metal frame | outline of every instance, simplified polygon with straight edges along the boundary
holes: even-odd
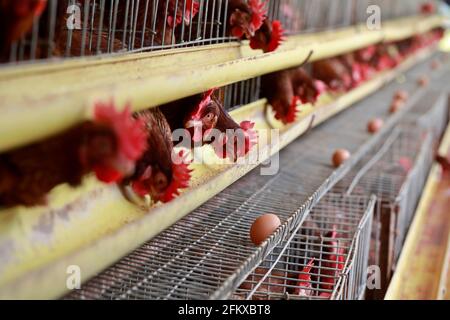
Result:
[[[430,214],[430,208],[436,206],[436,191],[441,190],[441,184],[445,184],[445,178],[443,174],[441,166],[435,162],[432,167],[419,203],[409,232],[395,272],[386,294],[385,299],[393,300],[404,299],[434,299],[441,300],[446,298],[447,276],[450,250],[450,242],[445,232],[446,228],[446,214],[445,209],[436,214]],[[444,135],[439,146],[438,154],[443,156],[447,155],[450,148],[450,125],[448,125]],[[434,268],[429,269],[430,252],[433,252],[434,260]],[[443,236],[436,239],[432,231],[442,232]],[[422,289],[426,288],[426,290],[417,290]]]
[[[335,31],[289,37],[285,44],[274,53],[262,54],[254,50],[245,49],[247,45],[221,44],[196,48],[185,48],[136,54],[130,54],[111,57],[84,59],[41,64],[33,64],[0,69],[0,112],[6,116],[0,118],[0,151],[6,150],[56,134],[91,116],[93,104],[99,100],[114,99],[119,106],[129,102],[135,111],[156,106],[207,90],[213,86],[218,87],[253,78],[263,74],[300,65],[309,55],[310,51],[314,51],[311,61],[321,59],[357,49],[389,38],[389,33],[398,34],[392,31],[401,30],[401,35],[407,37],[417,32],[422,32],[441,24],[442,20],[437,15],[426,18],[411,18],[393,23],[386,22],[381,30],[365,31],[353,27]],[[24,95],[21,88],[35,88]]]
[[[375,208],[370,259],[369,264],[378,265],[382,273],[382,290],[367,291],[372,298],[382,298],[384,294],[395,267],[418,200],[432,162],[432,140],[433,135],[426,131],[417,129],[410,130],[405,126],[393,131],[380,148],[364,160],[349,175],[339,182],[333,190],[353,194],[366,195],[375,194],[378,199]],[[408,170],[399,165],[401,161],[408,159],[414,166]]]
[[[73,221],[64,228],[64,238],[71,237],[72,241],[61,241],[58,233],[53,234],[49,246],[60,248],[62,255],[55,257],[33,250],[35,255],[22,257],[22,259],[33,261],[33,264],[23,263],[3,274],[0,296],[11,297],[58,297],[65,292],[66,265],[78,264],[83,270],[83,279],[89,278],[169,226],[231,184],[247,172],[252,167],[232,166],[221,166],[207,171],[199,170],[202,174],[182,196],[163,206],[157,206],[146,214],[117,196],[117,190],[99,185],[88,179],[82,190],[78,190],[74,193],[63,189],[58,190],[58,202],[51,203],[50,208],[38,208],[32,216],[38,219],[54,215],[67,208],[74,212],[69,214]],[[317,125],[378,89],[417,62],[427,57],[433,51],[428,50],[407,61],[396,70],[382,75],[332,102],[326,99],[314,108],[305,109],[296,125],[284,128],[280,141],[273,145],[273,153],[284,147],[309,128]],[[236,288],[246,275],[276,243],[271,243],[246,261],[237,278],[231,278],[223,282],[216,298]],[[263,108],[263,100],[261,105],[249,106],[232,111],[232,115],[236,120],[248,118],[248,114],[261,125],[266,122],[257,119],[265,119],[265,115],[256,111]],[[336,173],[330,175],[331,171],[328,167],[320,173],[327,179],[323,185],[328,188],[330,182],[335,182],[349,167],[345,166]],[[89,220],[89,229],[84,238],[69,236],[74,233],[78,234],[77,223],[85,220]],[[335,117],[335,121],[329,123],[330,128],[335,125],[339,128],[346,127],[345,121],[337,121],[342,117]],[[386,127],[392,127],[402,117],[400,112],[387,122]],[[309,201],[316,201],[319,195],[324,193],[323,188],[318,194],[313,194]],[[31,290],[36,287],[46,287],[46,292]],[[76,214],[77,210],[82,210],[90,216]],[[363,140],[367,139],[363,133],[356,137]],[[87,202],[92,209],[87,213],[85,207]],[[368,112],[359,112],[360,116],[369,116]],[[99,258],[98,252],[110,253]],[[414,96],[420,96],[423,90],[418,90]],[[311,202],[307,203],[301,210],[306,210]],[[105,235],[104,222],[109,226]],[[28,221],[29,228],[33,227],[33,221]],[[60,203],[71,204],[60,208]],[[318,164],[323,163],[323,157],[320,157]],[[24,248],[19,252],[30,252]],[[360,153],[368,152],[365,147]],[[43,250],[47,250],[45,246],[39,246]],[[306,143],[303,149],[310,148]],[[61,245],[72,249],[63,249]],[[71,198],[60,198],[67,195]],[[206,183],[204,176],[208,177]],[[411,97],[411,102],[416,98]],[[365,132],[365,126],[361,129]]]
[[[276,299],[313,299],[354,300],[359,298],[363,295],[366,288],[366,273],[369,249],[372,218],[376,197],[368,198],[356,196],[345,196],[337,194],[327,193],[319,203],[315,206],[302,226],[287,240],[274,249],[264,261],[252,272],[230,298],[235,299],[271,300]],[[339,270],[337,266],[331,269],[321,264],[335,261],[326,259],[327,251],[338,249],[343,250],[343,268]],[[304,287],[297,286],[299,273],[311,258],[315,258],[314,267],[310,273],[312,281],[302,281],[308,285]],[[323,288],[324,282],[320,275],[325,271],[335,273],[333,289]],[[323,236],[334,229],[338,232],[336,247],[325,244],[331,240]],[[293,290],[298,288],[307,290],[311,286],[312,292],[306,296],[300,296],[293,294]]]
[[[368,107],[355,107],[349,112],[343,113],[311,132],[303,139],[295,141],[282,151],[280,166],[282,170],[278,175],[271,177],[260,176],[258,171],[252,172],[181,220],[107,271],[86,284],[83,290],[72,293],[68,298],[226,298],[270,252],[302,223],[309,211],[331,187],[351,169],[358,161],[383,142],[386,136],[403,118],[409,108],[392,117],[387,121],[381,134],[371,137],[364,134],[366,128],[359,126],[364,120],[354,122],[355,118],[367,119],[387,110],[373,108],[365,102]],[[269,210],[276,210],[282,221],[282,227],[269,239],[259,247],[255,248],[248,240],[248,229],[251,223],[258,215]],[[345,147],[355,152],[353,159],[335,172],[324,159],[324,152],[337,147]],[[410,100],[410,107],[424,92],[419,90]],[[165,242],[174,244],[173,251],[164,246]],[[376,94],[368,100],[379,101],[380,97]],[[214,274],[204,273],[208,270],[214,270]],[[185,266],[174,270],[174,265]],[[223,263],[223,268],[218,267],[217,262]],[[202,286],[194,287],[201,280]],[[277,191],[282,187],[284,192]]]
[[[186,0],[114,0],[108,1],[102,0],[49,0],[47,8],[40,18],[35,19],[31,32],[20,40],[11,45],[8,60],[12,62],[33,61],[41,59],[79,57],[110,54],[116,52],[138,52],[235,42],[238,40],[228,34],[227,26],[228,0],[195,0],[199,7],[199,12],[185,23],[181,23],[173,29],[167,22],[173,6],[180,6],[182,22],[185,20],[185,10],[189,4]],[[421,0],[372,1],[358,0],[269,0],[267,6],[269,19],[280,19],[289,35],[315,32],[343,27],[365,22],[367,18],[366,7],[371,4],[381,7],[383,21],[416,14]],[[70,18],[77,15],[78,11],[69,11],[70,5],[79,7],[81,29],[68,29],[66,22]]]

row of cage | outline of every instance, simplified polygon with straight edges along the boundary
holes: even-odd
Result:
[[[424,139],[423,131],[401,130],[393,133],[375,154],[370,155],[358,166],[336,185],[335,192],[341,191],[345,194],[364,195],[375,194],[377,198],[374,214],[372,233],[370,239],[370,246],[369,265],[378,266],[380,271],[380,287],[367,292],[367,298],[382,299],[398,258],[418,200],[427,174],[432,162],[431,140],[429,135]]]
[[[346,196],[339,194],[328,193],[310,213],[300,230],[273,250],[265,260],[252,272],[231,297],[233,299],[273,300],[286,299],[329,299],[344,300],[357,299],[363,295],[366,287],[366,279],[363,271],[367,269],[367,264],[369,252],[369,242],[375,197]]]
[[[197,299],[229,297],[239,299],[360,299],[364,297],[381,297],[399,253],[432,160],[432,145],[437,141],[447,122],[447,100],[442,99],[431,107],[426,95],[402,118],[403,124],[379,137],[376,144],[366,151],[348,174],[333,187],[330,178],[335,170],[324,159],[324,154],[335,148],[344,147],[353,152],[366,143],[368,138],[364,124],[372,117],[387,113],[380,105],[380,101],[387,101],[397,86],[393,85],[309,133],[307,137],[295,141],[280,153],[280,172],[273,176],[264,176],[256,169],[159,235],[83,286],[82,290],[71,293],[67,298],[109,299]],[[264,212],[276,212],[285,228],[271,237],[267,242],[277,244],[273,247],[265,246],[256,249],[247,236],[252,222]],[[366,293],[367,265],[376,265],[380,269],[381,285]],[[430,67],[428,61],[408,75],[413,80],[403,85],[413,88],[417,75]],[[255,269],[255,263],[262,257],[266,259]],[[376,201],[371,199],[372,194],[376,196]]]
[[[401,248],[432,161],[430,135],[423,139],[422,132],[417,132],[410,128],[392,132],[385,143],[381,144],[376,152],[361,160],[362,166],[353,170],[331,190],[312,211],[295,236],[276,248],[252,273],[237,290],[231,298],[264,300],[279,299],[315,299],[352,300],[365,298],[372,299],[382,299],[397,261]],[[299,277],[310,260],[314,259],[315,263],[308,277]],[[369,203],[370,195],[375,195],[373,203]],[[372,283],[366,283],[373,272]],[[365,166],[371,164],[370,169]]]
[[[288,265],[293,264],[298,270],[298,258],[301,257],[300,270],[306,266],[311,255],[318,254],[320,258],[330,250],[319,246],[327,239],[320,235],[329,233],[333,229],[341,230],[348,225],[347,214],[355,213],[350,209],[343,211],[338,210],[351,200],[358,205],[351,207],[360,215],[358,229],[352,236],[354,255],[350,254],[351,243],[342,244],[348,268],[340,268],[338,264],[333,264],[334,284],[332,293],[324,295],[333,299],[382,299],[386,291],[400,255],[401,249],[423,188],[430,167],[433,161],[434,150],[445,129],[448,119],[448,101],[446,96],[430,92],[417,102],[404,119],[400,128],[393,131],[375,148],[358,162],[354,168],[341,180],[322,201],[328,205],[331,199],[339,198],[341,202],[330,206],[320,204],[313,210],[301,229],[289,243],[285,243],[271,253],[265,261],[250,275],[233,296],[234,298],[269,299],[297,298],[291,294],[294,276]],[[319,218],[326,217],[332,221],[319,233],[312,236],[317,242],[308,252],[305,248],[300,257],[295,249],[297,242],[308,244],[310,241],[308,231],[318,228],[317,214]],[[320,267],[317,273],[303,282],[303,289],[311,288],[309,299],[324,299],[323,285],[320,279]],[[368,206],[362,199],[368,199],[369,195],[375,196],[374,207]],[[372,283],[366,284],[371,271],[375,272]],[[367,211],[371,212],[368,219],[374,219],[371,223],[361,217],[367,215]],[[432,94],[438,97],[431,106]],[[353,272],[357,275],[358,281],[354,280]],[[375,278],[378,271],[379,279]],[[368,266],[376,268],[367,269]]]
[[[412,109],[400,127],[392,132],[375,148],[358,162],[351,172],[342,179],[312,212],[300,230],[291,241],[286,242],[272,252],[260,266],[254,271],[234,294],[232,298],[260,299],[265,300],[298,298],[298,295],[288,294],[299,285],[298,275],[291,269],[302,270],[314,255],[322,262],[323,256],[330,257],[328,248],[323,248],[323,243],[330,243],[329,239],[323,236],[336,229],[343,236],[342,230],[349,226],[349,216],[356,214],[355,231],[349,238],[334,242],[336,252],[341,248],[347,265],[329,264],[330,260],[325,260],[325,269],[331,265],[334,278],[334,285],[331,292],[327,292],[319,276],[324,273],[319,267],[316,274],[311,274],[306,281],[302,280],[302,290],[308,290],[308,299],[323,299],[329,297],[333,299],[383,299],[397,262],[410,224],[433,160],[434,149],[445,129],[448,119],[448,100],[443,94],[430,108],[430,94],[423,97]],[[367,204],[367,200],[370,195],[376,196],[373,207]],[[366,282],[373,272],[372,284]],[[330,199],[340,199],[331,206]],[[327,225],[323,227],[323,218],[327,219]],[[298,249],[298,243],[303,244],[302,249]]]
[[[239,40],[231,35],[229,24],[229,2],[247,2],[245,0],[64,0],[40,0],[44,7],[40,7],[41,13],[21,22],[22,29],[29,25],[28,30],[17,31],[18,23],[7,17],[15,15],[7,5],[0,6],[0,13],[3,18],[2,27],[5,33],[0,57],[2,62],[34,61],[40,59],[88,56],[122,52],[135,52],[214,44]],[[280,21],[286,34],[290,35],[338,28],[365,22],[374,11],[374,6],[379,9],[382,20],[391,19],[418,14],[420,5],[425,1],[418,0],[270,0],[265,2],[266,13],[269,19]]]

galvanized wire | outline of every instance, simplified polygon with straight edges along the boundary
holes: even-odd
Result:
[[[35,61],[39,59],[76,57],[108,54],[122,52],[137,52],[216,44],[239,40],[230,35],[228,24],[229,13],[228,0],[195,0],[199,7],[198,13],[187,17],[186,12],[194,7],[194,1],[180,0],[58,0],[49,0],[45,11],[40,17],[36,18],[30,31],[4,51],[9,53],[6,57],[0,57],[1,62]],[[382,20],[417,14],[421,0],[371,1],[359,0],[269,0],[266,6],[268,10],[267,17],[273,20],[280,19],[287,35],[313,32],[338,28],[364,22],[371,14],[366,10],[370,4],[380,7]],[[174,25],[170,22],[178,5],[180,22]],[[71,22],[79,21],[74,28],[69,28]]]
[[[365,197],[349,196],[328,193],[311,212],[303,225],[293,236],[278,246],[273,251],[246,279],[231,297],[235,299],[251,299],[262,300],[285,299],[357,299],[365,290],[365,271],[367,266],[371,224],[375,198],[369,199]],[[315,265],[309,273],[310,279],[302,280],[300,285],[298,279],[299,275],[306,275],[301,271],[313,257]],[[337,234],[335,240],[337,244],[330,243],[333,239],[329,238],[326,234],[334,230]],[[294,291],[301,289],[309,291],[307,295],[300,295]],[[329,252],[341,252],[331,257]],[[338,263],[333,266],[335,261],[342,261],[341,268]]]
[[[333,190],[352,194],[365,195],[375,194],[378,198],[375,214],[372,255],[371,263],[381,265],[381,259],[392,258],[392,263],[388,267],[389,271],[398,257],[417,202],[425,180],[426,175],[431,165],[433,152],[431,135],[416,128],[412,130],[403,128],[393,134],[394,139],[388,140],[387,148],[380,148],[375,155],[369,155],[335,186]],[[383,244],[389,244],[385,247],[391,249],[387,252],[379,247]],[[372,163],[371,159],[376,159]]]
[[[406,74],[407,82],[400,84],[395,82],[311,131],[306,135],[292,143],[280,152],[280,171],[274,176],[262,176],[257,168],[168,229],[83,286],[82,290],[75,291],[67,298],[114,299],[178,299],[227,298],[260,262],[280,243],[286,239],[303,223],[309,212],[332,187],[364,159],[384,144],[386,138],[395,132],[394,128],[405,118],[405,114],[400,113],[386,121],[385,128],[379,135],[372,136],[366,132],[366,123],[375,116],[386,117],[390,99],[398,88],[410,88],[411,96],[404,111],[408,111],[425,94],[425,89],[417,89],[415,82],[417,75],[428,69],[423,63]],[[249,240],[248,231],[254,219],[266,212],[274,212],[280,217],[282,224],[278,231],[259,247],[255,247]],[[337,170],[331,166],[330,159],[334,149],[343,147],[351,151],[354,156]],[[404,154],[383,155],[383,161],[397,159]],[[410,150],[410,144],[398,143],[398,150]],[[352,286],[342,291],[353,297],[355,293]],[[432,75],[433,81],[438,81],[439,72]],[[401,175],[399,185],[405,180]],[[417,164],[419,158],[414,156]],[[426,171],[420,169],[421,175]],[[362,275],[355,274],[356,279]]]
[[[409,113],[402,120],[402,124],[392,136],[384,142],[386,148],[380,148],[376,154],[370,154],[354,167],[352,171],[335,186],[334,192],[343,192],[362,195],[376,194],[378,198],[375,210],[370,260],[370,264],[379,265],[384,278],[382,282],[383,290],[375,293],[375,297],[381,298],[396,264],[418,200],[425,182],[428,171],[431,166],[438,141],[448,122],[448,94],[431,90],[414,101]],[[442,70],[435,72],[432,78],[432,87],[441,82],[447,76],[448,66],[443,66]],[[411,75],[414,81],[424,71],[430,70],[428,61],[419,72],[413,71]],[[416,82],[411,80],[410,86],[417,86]]]

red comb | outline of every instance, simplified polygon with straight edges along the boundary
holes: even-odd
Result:
[[[281,22],[278,20],[274,20],[272,23],[272,32],[271,39],[265,52],[270,52],[275,51],[284,39],[284,31],[282,27]]]
[[[240,128],[244,131],[245,139],[245,145],[244,150],[237,150],[237,156],[240,157],[244,156],[251,150],[254,145],[256,145],[258,140],[258,136],[257,132],[253,129],[255,124],[254,122],[248,121],[242,121],[240,124]]]
[[[108,103],[99,102],[95,105],[94,114],[94,119],[95,121],[112,127],[116,135],[118,143],[118,151],[117,158],[121,161],[134,162],[140,158],[147,146],[147,135],[145,129],[145,123],[143,119],[136,119],[132,117],[130,105],[128,103],[122,112],[116,110],[112,100]],[[107,182],[111,182],[119,180],[121,178],[113,168],[94,168],[98,178],[102,181]]]
[[[223,133],[211,144],[217,156],[224,159],[228,157],[233,160],[237,159],[238,157],[242,157],[246,155],[250,151],[253,146],[257,144],[258,136],[257,132],[253,129],[255,124],[254,122],[248,121],[244,121],[240,123],[240,128],[243,131],[245,140],[242,148],[236,150],[235,143],[228,143],[228,138],[226,134],[227,133]]]
[[[274,108],[275,114],[275,118],[278,120],[282,121],[284,125],[294,122],[296,118],[297,109],[297,105],[301,102],[301,100],[298,96],[294,96],[289,107],[288,111],[285,115],[280,113],[281,112],[277,109],[279,108]]]
[[[180,189],[188,188],[192,170],[189,167],[190,161],[187,160],[188,153],[185,154],[183,150],[176,154],[177,159],[172,164],[172,178],[171,183],[168,187],[163,195],[159,200],[165,203],[170,201],[180,194]]]
[[[188,24],[189,24],[191,19],[199,12],[199,6],[200,6],[198,1],[188,0],[186,0],[186,4],[185,23]]]
[[[184,23],[187,25],[189,25],[192,18],[198,13],[199,9],[199,4],[197,1],[193,0],[186,0],[185,6]],[[182,23],[183,16],[181,12],[177,8],[176,13],[176,17],[175,26],[176,26]],[[173,24],[174,19],[173,16],[168,16],[167,19],[167,23],[170,27],[174,27],[174,22]]]
[[[211,101],[211,97],[214,92],[216,89],[217,88],[213,88],[203,93],[203,96],[201,101],[200,101],[196,107],[195,107],[190,115],[190,118],[195,119],[199,119],[202,111]]]
[[[94,115],[95,121],[112,126],[118,138],[118,143],[120,152],[125,155],[126,158],[133,161],[138,160],[147,147],[147,135],[145,129],[145,123],[143,119],[139,118],[136,119],[132,117],[131,108],[128,103],[122,112],[116,110],[112,101],[108,105],[101,102],[97,103],[95,107],[95,111]]]
[[[302,274],[298,274],[298,279],[299,281],[293,293],[294,294],[302,296],[306,296],[310,295],[310,290],[304,288],[311,288],[311,275],[310,273],[312,268],[314,264],[315,258],[313,258],[315,257],[311,258],[307,265],[301,270]]]
[[[251,19],[251,24],[256,32],[262,25],[265,18],[266,12],[267,14],[267,9],[265,8],[267,3],[266,1],[252,0],[248,0],[248,4],[252,12]]]
[[[270,40],[269,43],[264,43],[255,35],[254,37],[250,38],[250,44],[249,44],[252,49],[262,49],[264,53],[275,51],[284,39],[284,31],[282,27],[281,22],[277,20],[276,20],[272,22],[272,28],[270,36]]]

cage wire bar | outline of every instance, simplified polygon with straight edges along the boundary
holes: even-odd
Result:
[[[396,264],[418,200],[433,160],[432,135],[428,132],[417,128],[401,127],[392,132],[381,147],[365,158],[345,177],[333,187],[333,192],[341,192],[345,194],[364,195],[375,194],[378,198],[375,208],[369,265],[376,265],[380,267],[382,277],[381,282],[382,290],[370,290],[370,296],[376,298],[382,297]]]
[[[219,89],[219,98],[223,97],[222,101],[225,108],[230,111],[244,105],[249,104],[258,100],[260,96],[261,77],[257,77],[234,83]]]
[[[448,93],[442,93],[442,91],[435,90],[434,82],[433,84],[433,90],[429,91],[412,109],[410,114],[408,114],[403,124],[414,127],[417,126],[431,132],[433,135],[433,143],[437,149],[439,141],[447,126],[449,118],[449,97]],[[446,71],[450,71],[448,67]]]
[[[238,40],[230,35],[227,21],[229,14],[228,6],[229,0],[57,0],[48,0],[46,9],[40,17],[35,18],[31,31],[19,40],[11,44],[10,48],[1,48],[8,53],[0,57],[0,62],[10,62],[33,61],[41,59],[78,57],[125,52],[138,52],[216,44]],[[367,7],[372,4],[380,7],[383,20],[397,18],[417,14],[420,0],[382,0],[376,1],[354,0],[267,0],[268,17],[273,20],[278,19],[282,22],[287,34],[290,35],[338,28],[363,22],[367,17]],[[174,23],[175,9],[178,8],[177,19]],[[190,15],[186,12],[197,12]],[[193,8],[198,6],[198,12]]]
[[[83,285],[81,289],[71,293],[65,298],[114,299],[190,299],[225,298],[235,290],[246,277],[290,232],[301,224],[311,209],[336,183],[345,173],[334,169],[328,161],[334,149],[345,148],[352,152],[355,163],[385,141],[388,131],[383,135],[371,137],[367,132],[365,124],[375,116],[386,115],[387,108],[373,107],[381,101],[388,101],[399,87],[414,87],[416,76],[428,68],[428,63],[422,63],[404,75],[408,81],[401,85],[393,83],[349,109],[335,116],[329,121],[312,130],[301,139],[296,140],[281,151],[279,159],[275,157],[271,161],[279,161],[279,172],[272,176],[261,175],[258,167],[168,229],[133,252],[111,267]],[[255,247],[249,240],[248,231],[255,218],[266,212],[276,212],[282,223],[282,227],[260,247]],[[423,94],[423,90],[415,89],[408,103],[413,103]],[[437,81],[439,75],[438,71],[431,74],[432,81]]]
[[[233,299],[270,300],[289,299],[317,299],[354,300],[362,297],[366,287],[366,273],[369,250],[372,217],[375,201],[375,197],[346,196],[328,193],[310,213],[298,232],[278,246],[269,255],[246,279],[231,297]],[[310,272],[303,271],[311,260],[314,259],[312,268]],[[299,280],[299,275],[310,276],[310,279]],[[333,230],[338,234],[331,239]]]

